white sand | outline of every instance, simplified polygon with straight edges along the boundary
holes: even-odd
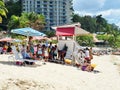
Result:
[[[120,60],[118,60],[119,57],[120,59],[120,56],[105,55],[103,56],[94,56],[94,58],[92,62],[93,63],[97,64],[97,67],[94,69],[100,71],[100,73],[86,72],[80,70],[75,67],[64,65],[56,64],[52,63],[48,63],[45,65],[26,66],[18,66],[14,64],[10,61],[8,59],[8,55],[0,55],[0,90],[120,90],[120,76],[117,65],[116,65]],[[117,60],[117,63],[116,61]]]

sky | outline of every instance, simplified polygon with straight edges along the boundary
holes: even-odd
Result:
[[[120,27],[120,0],[73,0],[73,6],[75,13],[81,15],[81,16],[88,15],[94,16],[102,14],[102,17],[106,19],[108,22],[108,23],[112,24],[113,23]]]

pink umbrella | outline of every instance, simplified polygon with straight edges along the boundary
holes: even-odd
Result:
[[[31,40],[49,40],[49,38],[48,37],[38,36],[33,36],[33,39]]]
[[[13,39],[9,37],[4,38],[0,39],[0,42],[5,42],[3,41],[8,42],[13,41]]]

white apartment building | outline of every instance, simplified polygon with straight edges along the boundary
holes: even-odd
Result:
[[[22,8],[23,12],[35,12],[39,14],[43,14],[44,15],[46,19],[46,24],[47,22],[46,26],[46,30],[50,30],[51,26],[56,26],[60,25],[69,24],[71,23],[71,16],[73,12],[72,5],[72,0],[22,0],[22,6],[23,6]]]

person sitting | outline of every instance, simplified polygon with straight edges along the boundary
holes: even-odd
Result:
[[[3,54],[6,54],[7,50],[7,46],[5,44],[2,49]]]
[[[42,46],[39,45],[37,51],[37,57],[41,59],[43,59],[43,51]]]
[[[89,50],[90,62],[93,58],[93,55],[92,46]]]
[[[81,65],[81,69],[82,71],[86,71],[90,72],[94,70],[94,67],[90,66],[92,65],[90,64],[85,60],[82,66]]]
[[[90,53],[88,48],[86,48],[85,51],[85,60],[89,63],[91,63],[90,57]]]
[[[12,52],[12,49],[10,45],[9,45],[7,49],[7,52],[10,53]]]
[[[58,48],[56,44],[54,47],[54,53],[53,58],[58,59]]]
[[[24,60],[25,59],[30,59],[31,61],[31,59],[35,60],[36,58],[36,56],[32,54],[31,54],[29,50],[26,51],[22,52],[21,52]],[[33,65],[34,63],[35,62],[24,61],[25,64]]]
[[[23,52],[22,53],[23,59],[31,59],[30,55],[29,55],[28,51],[26,52],[27,51]]]
[[[48,48],[46,45],[44,51],[44,56],[45,62],[47,62],[49,57]]]
[[[50,60],[54,60],[54,52],[55,48],[53,46],[49,53],[49,58]]]
[[[34,54],[34,45],[32,44],[30,44],[29,47],[30,52],[33,54]]]

